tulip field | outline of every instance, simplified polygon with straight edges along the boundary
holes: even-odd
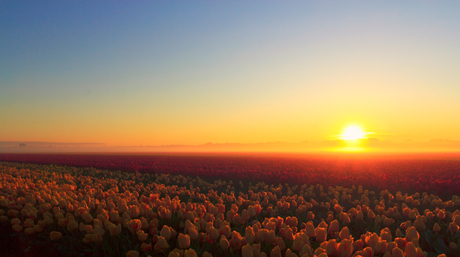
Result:
[[[280,156],[168,155],[10,154],[0,154],[0,223],[2,234],[16,239],[16,252],[0,252],[0,256],[156,256],[181,257],[197,256],[290,257],[319,257],[382,256],[387,257],[460,256],[460,175],[460,160],[456,158],[308,158]]]

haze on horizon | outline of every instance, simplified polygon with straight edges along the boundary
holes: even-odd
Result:
[[[0,2],[0,124],[0,152],[8,152],[12,142],[16,150],[22,142],[45,142],[48,146],[87,149],[116,149],[168,145],[201,145],[213,141],[215,149],[224,145],[239,144],[249,148],[258,145],[264,149],[292,149],[304,143],[303,149],[320,149],[329,144],[344,145],[337,137],[350,125],[356,125],[369,134],[362,140],[367,147],[397,151],[427,150],[440,151],[460,151],[460,76],[457,71],[460,60],[460,35],[458,31],[460,3],[456,1],[350,2],[313,1],[271,2],[212,2],[206,1],[180,2],[158,1],[135,3],[99,1],[62,2],[54,1],[28,2]],[[265,142],[281,142],[284,146],[274,144],[262,146]]]

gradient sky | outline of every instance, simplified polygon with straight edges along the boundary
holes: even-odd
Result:
[[[249,1],[142,1],[138,2],[98,1],[1,1],[0,9],[0,141],[92,142],[113,145],[152,145],[222,143],[293,142],[331,140],[349,124],[357,124],[380,140],[420,140],[439,139],[460,140],[460,64],[459,1]]]

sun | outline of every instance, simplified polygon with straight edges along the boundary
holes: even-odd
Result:
[[[366,133],[362,131],[362,129],[357,126],[353,125],[349,126],[348,126],[340,136],[341,139],[344,140],[354,140],[361,139],[365,138]]]

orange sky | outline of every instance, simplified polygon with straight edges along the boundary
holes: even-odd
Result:
[[[458,73],[460,36],[457,25],[460,21],[457,12],[459,3],[409,2],[401,3],[341,3],[333,5],[327,2],[298,3],[288,6],[282,3],[183,3],[182,9],[172,3],[149,3],[101,5],[95,3],[93,8],[79,3],[41,4],[26,9],[15,3],[6,4],[2,11],[0,27],[4,39],[0,43],[0,79],[0,141],[31,142],[101,143],[104,147],[121,146],[200,145],[210,142],[217,144],[283,142],[296,144],[307,141],[317,145],[329,144],[351,124],[359,125],[372,138],[378,139],[379,147],[387,149],[457,149],[452,145],[439,147],[432,139],[460,141],[460,77]],[[407,140],[415,141],[411,147],[406,147]]]

